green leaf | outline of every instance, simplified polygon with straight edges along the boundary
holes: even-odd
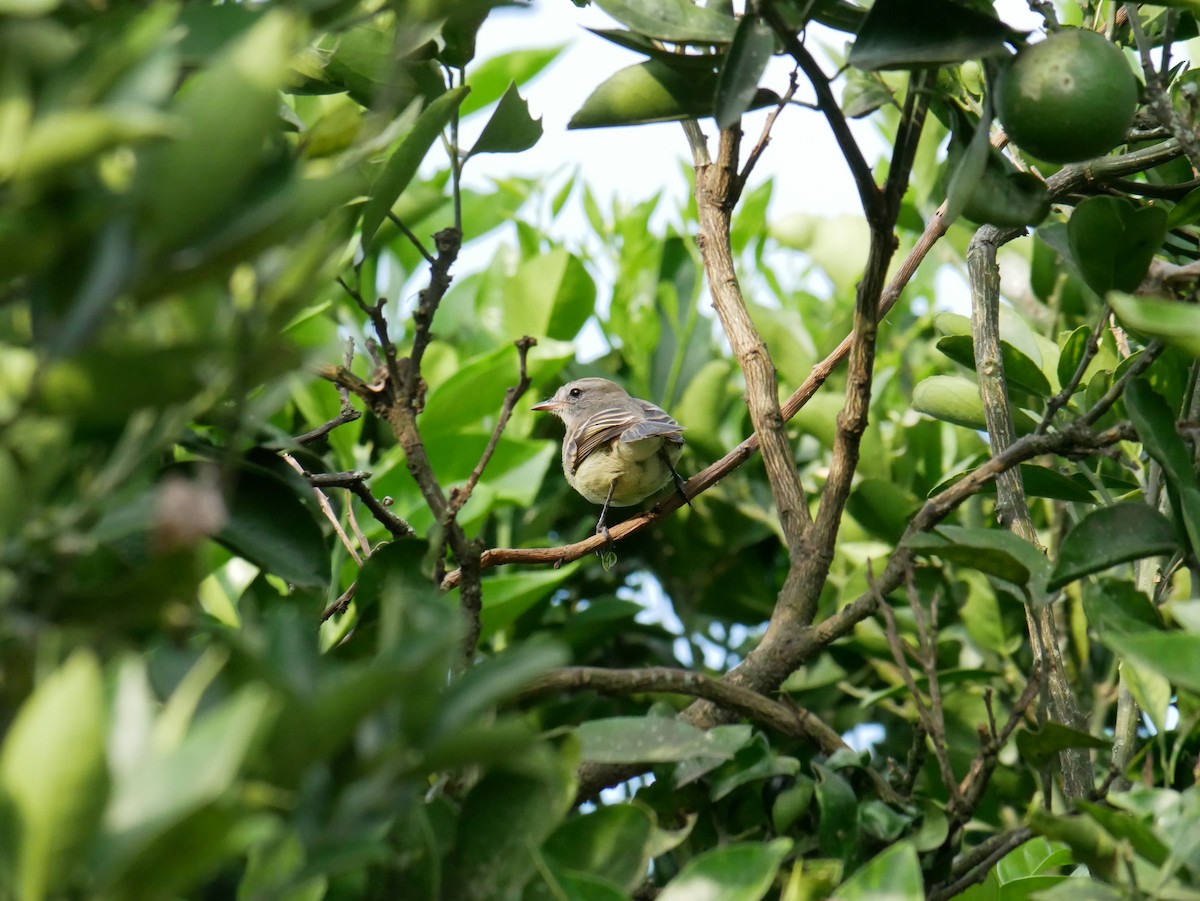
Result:
[[[499,897],[512,897],[536,871],[534,854],[568,810],[574,789],[571,778],[563,763],[543,746],[526,755],[521,768],[511,771],[492,769],[477,782],[463,802],[454,846],[443,862],[443,897],[464,901],[490,901]]]
[[[1063,842],[1069,846],[1076,860],[1087,865],[1094,876],[1107,882],[1113,882],[1121,856],[1121,850],[1112,836],[1095,822],[1083,816],[1057,816],[1040,807],[1034,807],[1029,812],[1029,825],[1037,833],[1051,839]],[[1098,897],[1095,893],[1086,897]]]
[[[90,651],[78,651],[40,684],[18,710],[0,752],[0,806],[9,808],[15,830],[11,844],[14,884],[20,897],[37,901],[54,894],[69,879],[99,823],[108,789],[105,747],[106,709],[99,663]]]
[[[1030,173],[1018,170],[1008,158],[990,143],[990,120],[982,117],[974,124],[971,136],[967,138],[968,124],[965,116],[957,116],[948,151],[947,167],[953,172],[947,190],[947,221],[953,221],[960,213],[976,223],[1013,227],[1038,225],[1048,214],[1051,206],[1048,190],[1044,182]]]
[[[654,825],[653,820],[643,807],[632,804],[613,804],[567,820],[547,839],[544,849],[546,855],[567,870],[601,876],[632,892],[645,877]]]
[[[841,901],[921,901],[925,897],[923,876],[915,848],[908,842],[899,842],[871,859],[836,890],[836,897]]]
[[[257,735],[270,724],[271,700],[263,686],[249,686],[237,692],[198,720],[178,745],[162,749],[151,740],[129,753],[131,757],[140,755],[141,763],[118,771],[112,799],[106,814],[106,837],[99,857],[102,861],[101,882],[119,884],[129,873],[138,871],[147,855],[157,858],[159,839],[168,840],[175,829],[185,828],[194,817],[205,817],[205,810],[231,788]]]
[[[470,93],[459,107],[460,115],[464,118],[499,100],[509,89],[512,84],[521,85],[531,80],[561,54],[565,45],[518,50],[490,57],[469,69],[467,83],[470,88]]]
[[[289,14],[277,8],[263,15],[250,29],[236,39],[208,69],[194,76],[179,94],[170,111],[180,119],[182,135],[149,153],[139,171],[141,178],[141,201],[145,206],[146,235],[158,248],[178,247],[214,223],[230,207],[244,195],[258,170],[260,157],[270,135],[279,131],[279,93],[289,78],[289,64],[299,23]]]
[[[894,542],[900,539],[912,515],[920,507],[920,502],[912,495],[890,480],[868,478],[857,482],[846,504],[846,509],[855,520],[873,535]]]
[[[689,64],[664,63],[655,59],[621,69],[596,88],[568,123],[570,129],[622,126],[707,117],[713,114],[718,75],[714,69],[701,69]],[[758,108],[776,103],[779,98],[771,91],[759,90],[749,108]]]
[[[1070,382],[1083,359],[1091,338],[1091,329],[1086,326],[1080,326],[1070,333],[1062,344],[1057,370],[1060,385],[1065,388]],[[1081,378],[1076,390],[1082,390],[1086,383],[1086,379]]]
[[[1075,208],[1067,224],[1068,242],[1072,259],[1088,286],[1102,296],[1112,290],[1132,292],[1140,285],[1154,255],[1161,247],[1167,231],[1167,211],[1161,207],[1139,206],[1124,197],[1098,196],[1085,199]]]
[[[512,153],[527,150],[539,140],[543,132],[541,119],[533,119],[530,114],[527,101],[520,97],[514,81],[508,88],[467,157],[482,153]]]
[[[1006,43],[1021,35],[992,16],[951,0],[876,0],[861,27],[850,53],[849,64],[864,70],[916,68],[1008,54]]]
[[[944,525],[939,527],[932,533],[922,533],[910,537],[905,544],[918,553],[934,556],[996,576],[1018,586],[1029,586],[1035,590],[1037,581],[1044,579],[1049,571],[1049,562],[1033,545],[1008,531],[988,528],[968,528]]]
[[[587,30],[619,46],[667,64],[694,67],[698,70],[711,70],[717,67],[723,57],[722,53],[709,53],[697,52],[686,54],[679,54],[643,34],[622,29],[589,28]]]
[[[1050,382],[1037,363],[1016,347],[1002,339],[1001,346],[1005,380],[1013,386],[1045,398],[1052,394]],[[974,371],[976,367],[973,340],[967,336],[950,335],[939,339],[936,347],[950,358]]]
[[[979,118],[967,138],[969,124],[965,116],[957,116],[950,140],[947,165],[952,174],[946,189],[946,210],[944,215],[947,222],[954,222],[963,211],[983,179],[985,171],[990,161],[990,119]]]
[[[469,88],[459,87],[446,92],[431,102],[422,112],[412,129],[389,158],[373,185],[363,212],[361,231],[364,246],[370,245],[386,216],[411,180],[434,142],[449,122],[460,104],[467,95]]]
[[[709,757],[729,760],[733,755],[704,731],[676,719],[653,716],[638,717],[615,717],[584,722],[577,729],[583,760],[588,762],[615,763],[677,762],[696,757]]]
[[[1074,527],[1060,545],[1058,560],[1047,586],[1048,590],[1056,590],[1079,578],[1125,562],[1170,553],[1178,548],[1178,538],[1169,520],[1155,509],[1142,502],[1128,502],[1100,508],[1091,512]]]
[[[1061,751],[1071,748],[1106,748],[1110,745],[1108,741],[1054,722],[1048,722],[1036,730],[1020,730],[1016,736],[1017,747],[1021,757],[1035,767],[1041,767]]]
[[[956,376],[937,375],[926,378],[913,388],[913,407],[919,412],[950,423],[974,430],[986,430],[986,420],[978,386],[966,379]],[[1029,415],[1015,408],[1012,412],[1015,427],[1018,434],[1029,434],[1037,427]]]
[[[1162,299],[1137,297],[1112,291],[1108,296],[1109,304],[1123,325],[1132,330],[1179,348],[1194,356],[1200,356],[1200,307],[1194,304]]]
[[[732,44],[721,68],[716,90],[715,117],[719,128],[727,128],[737,123],[754,101],[760,79],[775,50],[775,35],[773,29],[755,14],[747,13],[738,24]]]
[[[484,596],[481,617],[481,639],[486,640],[510,625],[521,615],[549,596],[565,581],[573,576],[579,568],[579,562],[555,569],[499,575],[484,580]]]
[[[254,468],[244,468],[238,474],[236,486],[227,499],[227,521],[215,538],[230,550],[269,573],[297,586],[311,587],[323,584],[329,579],[329,560],[326,540],[310,509],[297,495],[291,486],[275,476]]]
[[[820,813],[818,829],[819,847],[822,855],[847,861],[854,855],[858,845],[857,826],[857,799],[851,786],[841,775],[823,765],[814,763],[812,767],[817,779],[815,792]]]
[[[0,15],[7,16],[32,18],[49,14],[59,6],[59,0],[0,0]]]
[[[511,278],[507,280],[504,288],[503,325],[504,337],[514,340],[524,335],[568,341],[573,340],[595,309],[596,293],[595,283],[579,258],[559,246],[550,251],[524,260]]]
[[[472,666],[450,686],[440,701],[436,719],[426,734],[431,743],[450,736],[457,730],[464,728],[501,701],[511,697],[537,677],[568,662],[565,649],[558,645],[544,642],[525,644]]]
[[[793,785],[786,788],[776,796],[771,805],[771,821],[777,833],[785,833],[811,806],[815,793],[815,780],[801,774],[797,774]]]
[[[1152,826],[1131,813],[1081,799],[1074,804],[1077,811],[1090,817],[1115,838],[1127,841],[1132,849],[1140,856],[1155,866],[1161,867],[1167,860],[1170,852],[1168,847],[1155,835]]]
[[[1200,634],[1176,631],[1146,630],[1138,632],[1122,633],[1112,631],[1101,634],[1101,640],[1123,659],[1163,675],[1173,684],[1196,694],[1200,694]]]
[[[729,43],[734,38],[736,23],[733,18],[710,9],[700,7],[689,0],[597,0],[597,5],[620,23],[647,37],[674,43],[697,43],[702,44]]]
[[[169,116],[154,110],[138,106],[126,105],[53,111],[34,120],[14,168],[13,177],[19,181],[31,181],[49,176],[59,170],[86,162],[117,146],[143,143],[157,139],[184,137],[181,123]]]
[[[1176,430],[1174,417],[1165,400],[1142,378],[1132,382],[1125,392],[1125,405],[1148,454],[1162,466],[1166,477],[1172,505],[1181,519],[1193,550],[1200,549],[1200,485],[1191,454]]]
[[[1127,388],[1124,399],[1127,410],[1147,453],[1162,466],[1168,480],[1178,487],[1188,486],[1196,487],[1198,481],[1191,454],[1176,430],[1175,419],[1166,401],[1153,388],[1144,377],[1131,382]]]
[[[765,896],[772,886],[780,865],[792,848],[792,840],[779,838],[765,844],[757,843],[734,844],[708,851],[689,861],[658,896],[658,901],[695,901],[700,898],[718,898],[722,901],[757,901]]]

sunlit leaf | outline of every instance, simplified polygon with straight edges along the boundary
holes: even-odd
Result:
[[[705,852],[687,863],[680,872],[658,896],[659,901],[694,901],[699,898],[719,898],[723,901],[757,901],[765,896],[773,883],[780,864],[791,849],[792,840],[784,838],[778,838],[766,844],[743,843],[730,845]]]
[[[542,135],[541,119],[533,119],[529,112],[528,103],[518,94],[516,86],[513,82],[501,99],[483,131],[467,156],[471,156],[481,153],[512,153],[530,149]]]

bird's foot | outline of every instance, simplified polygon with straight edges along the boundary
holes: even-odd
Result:
[[[602,566],[606,572],[611,570],[615,565],[617,560],[617,556],[615,552],[615,546],[607,527],[603,516],[597,523],[595,531],[597,535],[602,535],[604,539],[604,543],[602,547],[597,549],[596,553],[600,559]]]

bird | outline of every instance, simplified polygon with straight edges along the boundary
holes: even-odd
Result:
[[[595,530],[609,541],[606,520],[608,508],[630,506],[642,502],[673,481],[679,494],[691,505],[675,467],[684,446],[683,427],[661,408],[647,401],[632,397],[619,385],[604,378],[590,377],[572,381],[560,387],[550,399],[532,406],[532,410],[552,413],[563,421],[565,429],[561,452],[562,468],[568,484],[587,500],[603,507]]]

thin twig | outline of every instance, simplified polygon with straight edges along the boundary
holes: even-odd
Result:
[[[340,399],[340,406],[339,413],[332,419],[318,427],[295,438],[296,442],[301,445],[306,445],[322,439],[339,426],[361,418],[362,413],[351,405],[349,389],[338,384],[337,389]],[[348,338],[343,356],[343,366],[348,369],[353,365],[355,343],[353,338]]]
[[[737,177],[737,195],[740,195],[750,175],[769,144],[772,129],[780,113],[791,101],[798,87],[798,69],[793,69],[789,76],[789,87],[777,105],[768,115],[764,124],[758,140],[748,155],[746,161]]]
[[[889,604],[876,592],[878,610],[884,621],[886,638],[901,677],[909,693],[923,730],[930,738],[943,783],[950,793],[949,811],[955,816],[963,805],[957,779],[950,764],[945,733],[940,718],[935,718],[926,704],[917,686],[910,667],[906,659],[906,654],[913,654],[919,660],[924,660],[899,636],[894,614]],[[873,585],[875,580],[868,575],[868,584]]]
[[[366,486],[366,482],[371,476],[370,472],[311,473],[300,470],[315,488],[325,488],[334,487],[346,489],[359,498],[377,520],[397,539],[408,538],[415,534],[413,528],[387,509],[386,503],[376,498]]]
[[[407,237],[410,242],[426,261],[430,265],[435,264],[435,259],[429,252],[424,245],[419,239],[393,212],[389,211],[386,215],[400,231]]]
[[[1021,845],[1033,838],[1033,832],[1029,827],[1021,826],[1009,832],[990,837],[955,861],[951,881],[932,886],[927,893],[928,901],[948,901],[972,885],[983,880],[996,862]]]
[[[536,338],[525,336],[514,342],[518,355],[519,375],[517,385],[506,389],[503,404],[495,426],[483,453],[464,485],[459,488],[452,488],[446,514],[446,520],[454,518],[467,502],[480,479],[497,446],[517,403],[530,387],[531,380],[527,372],[527,357],[529,350],[537,344]]]
[[[363,562],[357,551],[353,542],[345,532],[336,514],[333,510],[328,498],[319,485],[312,483],[310,478],[314,494],[323,513],[331,524],[334,530],[356,564],[361,567]],[[302,465],[290,454],[285,452],[281,454],[282,459],[300,475],[309,478],[309,474],[304,470]]]
[[[1069,401],[1079,386],[1086,371],[1099,349],[1101,339],[1108,317],[1107,308],[1098,319],[1090,335],[1081,358],[1069,382],[1053,397],[1049,400],[1043,417],[1036,429],[1037,433],[1044,433],[1056,415]]]
[[[1163,343],[1155,339],[1143,349],[1139,357],[1128,366],[1119,378],[1115,380],[1103,396],[1088,410],[1081,416],[1081,422],[1091,426],[1104,415],[1123,394],[1129,382],[1137,377],[1149,367],[1164,349]]]
[[[357,582],[353,582],[344,593],[331,604],[323,610],[319,621],[324,622],[332,617],[345,611],[356,593]]]

